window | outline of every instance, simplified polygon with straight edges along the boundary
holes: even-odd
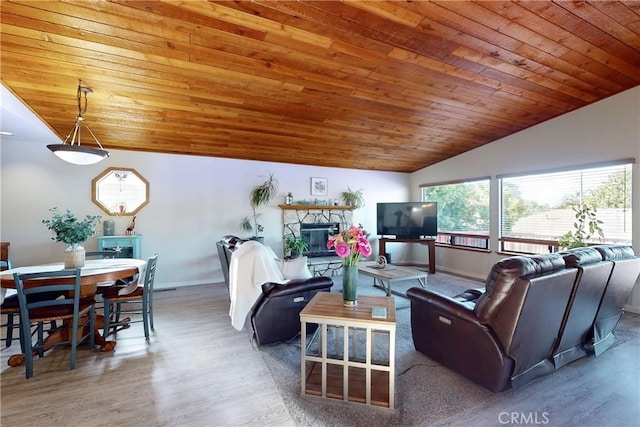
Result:
[[[524,175],[499,177],[501,202],[500,207],[500,241],[502,250],[519,252],[540,253],[540,245],[550,252],[556,249],[558,237],[573,230],[576,221],[574,208],[586,205],[595,210],[596,218],[602,222],[603,239],[596,233],[589,239],[589,243],[606,243],[631,244],[632,213],[631,206],[631,182],[632,161],[626,160],[615,164],[597,165],[578,169],[539,173]]]
[[[441,244],[459,247],[465,247],[489,250],[489,195],[490,181],[488,177],[469,180],[436,184],[422,185],[422,201],[436,201],[438,205],[438,236],[436,241]]]

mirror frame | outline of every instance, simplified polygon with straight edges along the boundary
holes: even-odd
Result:
[[[149,203],[150,184],[144,177],[133,168],[115,167],[109,167],[91,181],[91,187],[92,201],[110,216],[131,216],[136,214],[145,206]],[[122,212],[116,212],[112,211],[100,200],[98,200],[99,194],[98,186],[101,180],[108,176],[112,173],[118,171],[127,172],[133,174],[141,181],[145,184],[145,200],[133,210],[129,210]]]

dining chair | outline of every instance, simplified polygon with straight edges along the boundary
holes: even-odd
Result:
[[[128,328],[130,323],[143,322],[145,338],[149,340],[149,329],[154,330],[153,311],[153,289],[155,277],[158,255],[157,253],[148,259],[143,280],[132,292],[123,294],[124,288],[111,287],[103,292],[102,297],[104,304],[104,324],[103,335],[105,338],[111,333],[123,329]],[[133,320],[130,317],[121,319],[121,314],[137,314],[141,315],[141,319]],[[127,306],[123,307],[126,302]],[[132,308],[129,304],[133,304]]]
[[[35,352],[41,359],[53,345],[67,344],[71,345],[70,369],[75,369],[78,344],[84,342],[88,336],[90,340],[90,348],[94,347],[95,310],[93,297],[89,298],[81,298],[81,269],[72,269],[36,273],[14,274],[14,278],[20,310],[20,333],[21,345],[25,354],[26,378],[33,377],[33,357]],[[49,329],[48,333],[66,334],[66,338],[54,344],[46,343],[44,335],[44,324],[53,320],[62,321],[63,325],[53,330]],[[26,288],[24,284],[30,281],[39,281],[43,282]],[[36,341],[34,344],[31,332],[32,326],[36,326]],[[39,298],[43,295],[57,295],[57,298]]]
[[[4,298],[3,302],[0,306],[0,314],[5,315],[6,317],[6,323],[0,324],[0,327],[6,327],[5,342],[5,348],[9,348],[13,342],[13,338],[14,330],[18,330],[18,335],[20,330],[19,315],[20,310],[17,293],[14,293]],[[11,269],[12,267],[11,261],[7,260],[0,260],[0,269],[3,270]],[[54,294],[43,294],[37,297],[41,299],[46,298],[56,298],[60,293]],[[52,320],[51,326],[54,330],[56,326],[56,322]],[[36,297],[32,297],[33,300]]]

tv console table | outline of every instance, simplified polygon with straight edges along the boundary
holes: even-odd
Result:
[[[418,243],[424,245],[428,245],[428,257],[429,271],[432,275],[436,273],[435,250],[435,239],[420,239],[398,238],[389,238],[381,237],[379,240],[379,255],[384,255],[386,252],[386,243]]]

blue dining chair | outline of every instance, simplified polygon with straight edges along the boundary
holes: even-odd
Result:
[[[104,324],[103,335],[105,338],[111,333],[128,327],[130,323],[143,322],[145,338],[149,340],[149,329],[154,330],[153,311],[153,289],[155,277],[158,254],[148,258],[143,283],[138,285],[132,292],[122,295],[120,294],[122,288],[112,287],[105,290],[102,294],[102,298],[104,302]],[[122,314],[137,314],[141,315],[141,319],[131,320],[131,318],[121,319]],[[126,308],[122,307],[123,302],[127,304]],[[133,303],[133,307],[129,306]]]
[[[13,293],[5,298],[3,302],[0,306],[0,314],[5,315],[7,320],[6,323],[1,324],[0,327],[6,327],[5,342],[5,348],[9,348],[13,342],[13,338],[14,330],[18,330],[18,335],[20,330],[19,315],[19,305],[17,293]],[[48,294],[50,293],[46,293],[31,297],[32,301],[45,299],[56,298],[60,293]],[[13,268],[11,262],[7,260],[0,260],[0,269],[4,270]],[[56,322],[52,320],[51,325],[52,330],[56,328]],[[24,352],[23,347],[20,351]],[[32,333],[35,333],[35,329]]]
[[[90,341],[90,348],[94,347],[95,310],[93,296],[89,298],[81,298],[81,269],[75,269],[23,274],[15,273],[14,277],[20,310],[20,333],[21,345],[25,354],[26,370],[26,378],[33,377],[33,360],[34,352],[41,358],[46,350],[61,344],[71,344],[71,352],[70,369],[75,369],[76,362],[77,348],[88,336]],[[66,329],[68,339],[53,343],[45,343],[44,324],[55,320],[64,323],[54,331],[61,332]],[[36,341],[34,344],[31,332],[32,326],[36,326]],[[57,298],[38,298],[43,295],[57,295]],[[29,282],[29,287],[24,286]]]

